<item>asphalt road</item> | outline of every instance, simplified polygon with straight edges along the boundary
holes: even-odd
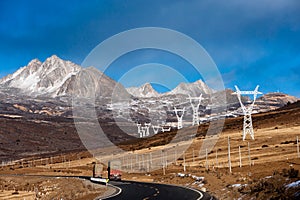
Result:
[[[106,200],[199,200],[209,200],[213,198],[206,193],[182,187],[169,185],[157,184],[151,183],[129,182],[126,181],[122,182],[117,182],[111,181],[110,184],[116,186],[122,190],[121,193],[114,197],[109,198]]]
[[[206,193],[191,189],[183,187],[172,185],[168,185],[151,183],[147,183],[128,181],[110,181],[109,183],[114,186],[121,189],[121,191],[118,191],[118,195],[108,198],[101,198],[108,200],[216,200]],[[57,178],[57,176],[53,176],[31,175],[10,175],[8,176],[23,176],[42,177]],[[79,178],[83,179],[90,180],[90,177],[86,176],[62,176],[59,178],[64,178],[68,177],[75,178]],[[5,175],[0,175],[1,177]]]

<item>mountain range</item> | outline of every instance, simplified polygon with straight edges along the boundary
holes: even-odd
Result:
[[[237,98],[229,88],[223,91],[215,91],[210,88],[201,80],[191,83],[182,83],[169,92],[161,94],[154,90],[150,83],[146,83],[140,87],[130,88],[125,88],[120,84],[93,67],[84,68],[70,61],[65,61],[54,55],[42,62],[37,59],[32,60],[28,65],[21,68],[14,73],[0,79],[0,120],[3,125],[0,131],[2,148],[0,155],[2,159],[20,158],[26,155],[31,156],[44,153],[60,153],[65,150],[76,150],[85,148],[81,142],[74,123],[74,119],[79,120],[80,124],[90,128],[93,122],[86,118],[76,116],[70,102],[72,96],[89,98],[95,96],[109,101],[96,101],[95,109],[97,114],[97,120],[109,139],[115,143],[123,142],[139,136],[135,123],[141,123],[150,122],[154,125],[165,126],[176,126],[177,119],[174,110],[175,106],[180,108],[185,107],[184,123],[185,127],[192,125],[193,110],[190,103],[187,99],[188,95],[195,96],[204,95],[199,111],[200,122],[213,121],[219,117],[237,117],[242,112]],[[280,108],[287,104],[297,101],[296,97],[280,93],[269,93],[258,98],[254,111],[263,112]],[[213,114],[209,99],[211,92],[213,97],[217,99],[225,94],[227,103],[227,111]],[[108,99],[113,96],[126,97],[127,102],[113,102]],[[82,108],[82,112],[91,107],[90,101],[83,101],[78,103]],[[252,100],[244,96],[241,101],[248,103]]]
[[[133,87],[125,89],[123,86],[105,75],[94,67],[83,68],[80,66],[70,61],[66,61],[61,59],[55,55],[53,55],[42,62],[37,59],[34,59],[28,63],[28,65],[21,68],[14,73],[0,79],[0,86],[4,87],[20,89],[24,94],[36,96],[42,96],[55,97],[66,96],[74,94],[86,97],[91,97],[93,89],[97,92],[96,96],[108,97],[113,94],[122,94],[128,96],[127,92],[135,97],[145,98],[158,97],[164,95],[175,95],[179,94],[195,96],[199,96],[200,93],[209,94],[213,92],[201,79],[193,83],[181,83],[171,91],[166,93],[160,94],[156,91],[155,91],[150,83],[146,83],[139,87]],[[116,87],[118,92],[114,91]],[[102,80],[98,80],[100,76]]]
[[[181,94],[185,95],[198,96],[202,93],[206,94],[210,94],[213,90],[208,87],[201,79],[193,83],[181,83],[171,91],[166,93],[160,94],[156,91],[155,91],[150,83],[146,83],[140,87],[133,87],[125,89],[123,86],[105,75],[94,67],[83,68],[80,66],[70,61],[63,60],[55,55],[53,55],[42,62],[37,59],[34,59],[28,63],[28,65],[21,68],[14,73],[0,79],[0,86],[8,88],[16,88],[21,90],[24,94],[36,96],[42,96],[55,97],[66,96],[74,94],[86,97],[90,97],[92,95],[91,91],[95,90],[97,92],[96,96],[108,97],[113,94],[122,94],[128,96],[127,92],[135,97],[145,98],[158,97],[164,95],[174,95]],[[114,91],[117,87],[118,92]]]
[[[132,95],[136,97],[145,98],[157,97],[161,96],[172,95],[180,95],[178,94],[189,96],[187,95],[194,96],[200,96],[200,94],[210,94],[214,92],[211,88],[209,88],[202,80],[198,80],[192,83],[180,83],[177,87],[170,91],[165,93],[159,93],[154,89],[150,83],[146,83],[143,85],[139,87],[133,87],[127,88],[127,91]]]
[[[201,80],[191,83],[180,83],[177,87],[170,91],[165,93],[159,93],[155,91],[150,83],[146,83],[139,87],[124,88],[123,86],[93,67],[84,68],[70,61],[65,61],[54,55],[42,62],[37,59],[32,60],[28,65],[21,68],[12,74],[0,79],[0,88],[5,89],[4,93],[0,91],[0,95],[8,99],[12,99],[8,93],[15,96],[25,95],[25,96],[45,98],[49,102],[49,98],[54,99],[54,98],[62,100],[74,96],[89,98],[94,97],[109,99],[113,96],[121,97],[121,99],[131,99],[138,98],[138,101],[132,102],[131,109],[135,109],[139,113],[146,105],[153,106],[153,108],[160,108],[159,105],[151,105],[153,99],[157,102],[165,102],[160,104],[164,106],[160,109],[173,109],[176,104],[186,104],[183,106],[190,106],[186,99],[187,95],[194,96],[198,96],[202,93],[206,99],[202,102],[207,105],[209,104],[207,98],[211,93],[216,98],[224,92],[225,92],[227,100],[227,106],[229,110],[237,110],[240,106],[237,98],[229,88],[224,91],[215,91],[209,87]],[[280,93],[272,93],[261,96],[257,100],[257,104],[262,111],[266,111],[278,108],[283,106],[289,102],[292,103],[298,100],[296,97]],[[247,97],[243,97],[242,101],[246,103],[251,100]],[[121,106],[117,112],[122,112],[123,107]],[[112,106],[105,103],[108,108]]]
[[[147,98],[171,95],[179,95],[177,94],[185,95],[198,96],[201,94],[210,94],[214,91],[210,88],[201,80],[199,80],[193,83],[181,83],[171,91],[161,94],[154,90],[150,83],[146,83],[139,87],[131,87],[126,89],[120,84],[105,75],[94,67],[84,68],[70,61],[63,60],[55,55],[53,55],[42,62],[37,59],[34,59],[28,63],[28,65],[21,68],[14,73],[0,79],[0,86],[8,88],[16,88],[21,90],[24,94],[36,96],[41,96],[56,97],[72,95],[73,94],[88,97],[92,95],[91,91],[96,90],[96,96],[109,97],[112,93],[117,94],[128,95],[127,92],[134,97]],[[114,91],[117,87],[118,92]]]

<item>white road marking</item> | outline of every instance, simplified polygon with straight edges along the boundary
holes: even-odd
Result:
[[[108,185],[120,191],[117,191],[119,192],[110,196],[99,199],[100,200],[102,200],[114,197],[119,195],[120,193],[121,195],[122,189],[116,186],[109,184]]]

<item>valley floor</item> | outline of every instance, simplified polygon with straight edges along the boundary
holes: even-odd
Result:
[[[243,199],[248,199],[256,193],[252,189],[262,180],[276,176],[284,177],[284,180],[279,183],[284,184],[295,181],[300,177],[290,177],[287,171],[291,169],[300,170],[300,159],[297,154],[296,136],[299,135],[300,126],[279,126],[260,129],[255,131],[255,141],[248,140],[250,144],[250,163],[249,160],[248,141],[242,142],[240,131],[226,131],[221,134],[214,148],[208,155],[207,164],[205,158],[198,158],[195,154],[193,159],[193,150],[199,150],[203,142],[202,138],[196,138],[185,154],[185,159],[186,171],[184,171],[184,161],[179,158],[177,164],[170,161],[166,167],[164,174],[162,169],[141,173],[136,173],[123,166],[128,172],[123,174],[123,179],[130,180],[174,184],[187,186],[206,191],[220,199],[236,199],[240,197]],[[1,188],[3,192],[20,191],[21,196],[23,191],[29,191],[25,195],[36,195],[36,188],[44,188],[40,191],[46,191],[43,196],[60,195],[60,191],[64,191],[61,195],[72,196],[72,199],[80,199],[82,194],[88,195],[90,193],[99,195],[104,191],[103,188],[94,189],[88,184],[77,180],[69,179],[49,179],[28,177],[25,182],[20,183],[20,178],[5,178],[1,177],[2,184]],[[93,163],[98,161],[93,158],[82,156],[82,159],[74,159],[74,155],[71,154],[61,155],[61,160],[66,160],[66,162],[59,162],[51,164],[49,158],[47,163],[44,161],[35,160],[35,166],[15,165],[8,167],[1,167],[0,174],[19,174],[42,175],[65,176],[92,176]],[[145,155],[152,151],[157,151],[167,147],[158,147],[136,150],[134,153],[138,155]],[[230,136],[232,173],[230,173],[228,163],[228,136]],[[238,147],[241,146],[241,155],[242,165],[240,168]],[[197,181],[191,176],[204,177],[204,181]],[[74,192],[74,187],[83,189],[79,191]],[[179,177],[178,173],[187,174],[183,177]],[[216,150],[218,150],[217,161],[216,158]],[[125,155],[120,154],[120,159]],[[62,189],[60,186],[67,185]]]
[[[21,177],[11,177],[16,174],[23,175],[79,176],[92,176],[93,167],[95,163],[103,163],[102,177],[106,177],[105,171],[107,166],[107,161],[119,163],[119,168],[123,171],[122,179],[127,180],[173,184],[187,186],[206,191],[220,199],[261,199],[282,198],[293,199],[300,189],[299,184],[295,183],[290,186],[288,184],[299,180],[300,160],[296,138],[300,136],[300,109],[298,103],[290,106],[286,109],[254,115],[253,120],[255,135],[255,140],[251,140],[248,136],[246,141],[242,141],[242,118],[230,119],[226,121],[223,131],[218,137],[215,145],[208,151],[207,160],[205,156],[199,157],[199,152],[205,141],[204,136],[200,134],[194,139],[188,138],[177,143],[164,144],[167,137],[173,137],[172,132],[159,134],[150,138],[122,144],[121,147],[128,150],[116,154],[112,148],[101,149],[97,152],[73,152],[49,157],[30,160],[30,158],[23,159],[12,163],[3,163],[0,169],[0,191],[6,194],[17,190],[22,196],[24,191],[29,192],[23,195],[37,195],[37,189],[45,198],[62,195],[66,195],[75,199],[81,199],[83,195],[98,195],[104,192],[103,188],[95,188],[88,183],[72,179],[61,179],[28,177],[25,182]],[[230,154],[232,171],[230,172],[228,157],[228,138],[230,138]],[[176,152],[178,153],[181,147],[188,147],[184,154],[175,159]],[[182,129],[183,135],[191,131],[190,127]],[[80,189],[75,192],[73,186]],[[107,154],[96,154],[103,151]],[[63,189],[60,185],[66,185]]]

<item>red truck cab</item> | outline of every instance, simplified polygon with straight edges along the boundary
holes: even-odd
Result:
[[[117,170],[111,170],[110,174],[110,178],[109,176],[110,180],[121,180],[122,173],[120,172],[122,171]]]

